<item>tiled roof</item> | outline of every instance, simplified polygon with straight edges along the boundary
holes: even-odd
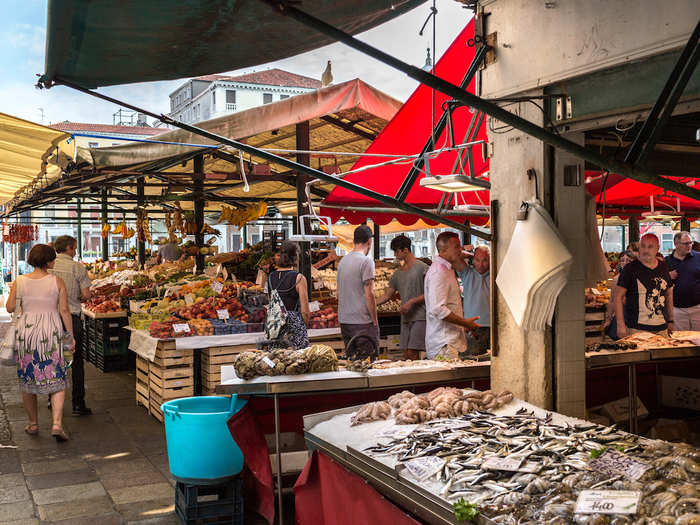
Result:
[[[92,132],[150,136],[162,133],[169,130],[163,128],[159,128],[139,126],[111,125],[97,124],[64,121],[52,124],[49,127],[67,132]]]
[[[197,77],[194,79],[212,82],[218,80],[267,85],[297,87],[313,89],[317,89],[321,88],[321,81],[316,79],[288,72],[280,69],[276,68],[257,72],[238,76],[216,75],[208,75]]]

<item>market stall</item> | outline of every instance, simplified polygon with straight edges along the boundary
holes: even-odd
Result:
[[[329,466],[315,467],[312,462],[327,463],[327,457],[351,472],[324,475],[323,493],[335,495],[334,505],[352,514],[365,498],[349,497],[340,487],[357,475],[388,499],[383,506],[395,504],[425,522],[452,524],[474,519],[481,523],[547,522],[552,523],[604,523],[607,518],[617,523],[632,523],[635,519],[667,516],[676,523],[690,523],[697,516],[698,450],[689,446],[649,440],[610,428],[548,412],[503,394],[455,389],[438,389],[420,397],[409,393],[391,396],[381,417],[365,422],[357,418],[367,407],[352,407],[305,417],[305,436],[309,447],[317,452],[306,469],[334,468]],[[311,523],[310,516],[331,513],[316,484],[308,485],[308,472],[294,487],[299,507],[304,509],[299,524]],[[424,403],[429,411],[443,405],[444,417],[406,424],[406,410],[415,410]],[[484,412],[474,408],[466,413],[456,409],[467,403],[500,400],[507,401]]]

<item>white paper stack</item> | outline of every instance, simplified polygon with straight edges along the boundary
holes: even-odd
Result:
[[[546,324],[551,324],[557,297],[566,284],[568,271],[573,259],[571,254],[561,241],[559,234],[548,212],[536,201],[528,203],[527,219],[517,221],[509,247],[498,273],[496,282],[518,325],[525,331],[543,331]]]

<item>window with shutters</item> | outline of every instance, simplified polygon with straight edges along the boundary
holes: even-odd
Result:
[[[237,110],[236,109],[236,91],[234,90],[226,90],[226,110],[233,111]]]

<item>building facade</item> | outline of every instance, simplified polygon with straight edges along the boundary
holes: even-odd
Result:
[[[272,69],[238,76],[210,75],[194,78],[184,83],[170,94],[170,117],[185,123],[192,123],[208,120],[288,98],[321,88],[321,82],[315,79],[277,69]]]

